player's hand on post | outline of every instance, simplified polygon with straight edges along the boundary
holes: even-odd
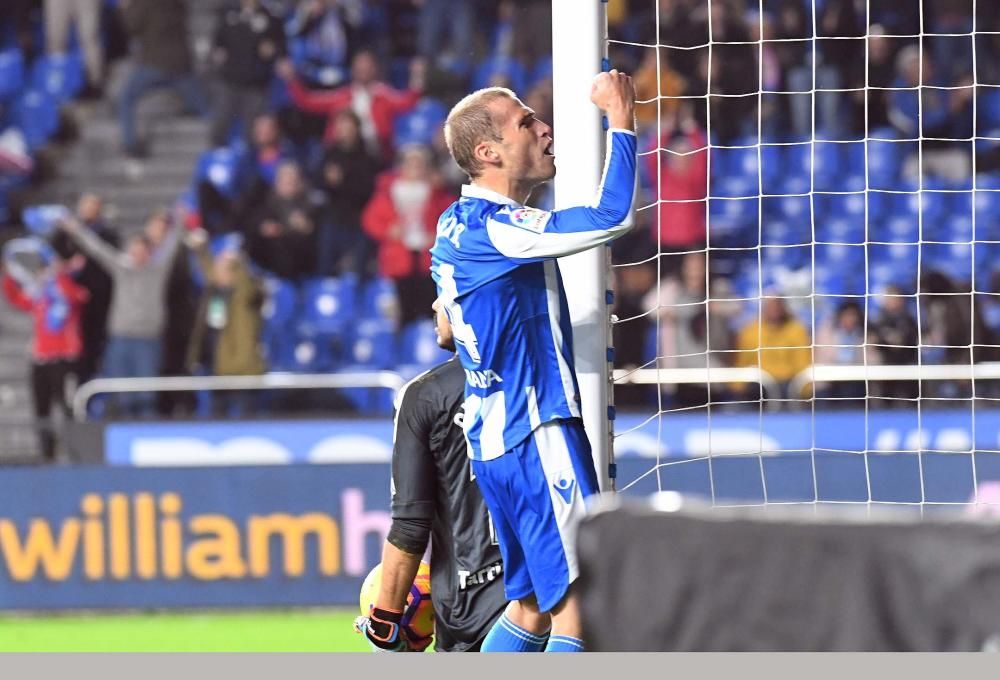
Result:
[[[609,127],[630,130],[634,130],[635,93],[632,78],[626,74],[613,69],[599,74],[593,80],[591,95],[591,101],[608,116]]]

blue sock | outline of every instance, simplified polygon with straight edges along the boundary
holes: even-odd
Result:
[[[487,635],[481,647],[481,652],[541,652],[545,647],[548,635],[540,636],[533,634],[511,622],[505,612],[496,622]]]
[[[575,637],[558,635],[552,635],[549,640],[544,652],[584,652],[583,641]]]

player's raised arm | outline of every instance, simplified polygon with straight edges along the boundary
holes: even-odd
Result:
[[[528,208],[506,207],[494,214],[487,224],[490,239],[501,253],[511,258],[524,259],[558,257],[579,252],[610,241],[625,233],[631,227],[624,224],[631,208],[634,190],[636,166],[636,138],[634,130],[634,92],[631,77],[613,70],[595,77],[591,94],[591,101],[606,113],[609,125],[604,170],[594,203],[589,206],[580,206],[551,212]]]

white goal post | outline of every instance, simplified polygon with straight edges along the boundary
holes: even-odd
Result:
[[[558,171],[555,178],[555,208],[562,208],[591,203],[599,185],[604,149],[601,114],[589,100],[591,80],[602,68],[607,35],[605,4],[604,0],[552,0],[554,136]],[[595,464],[602,491],[613,488],[608,472],[613,461],[610,440],[612,431],[609,356],[611,341],[608,295],[609,285],[609,248],[604,246],[559,260],[573,325],[576,372],[580,388],[584,423],[592,446]]]

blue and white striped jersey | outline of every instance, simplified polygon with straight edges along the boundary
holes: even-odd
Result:
[[[604,172],[595,204],[550,212],[522,206],[505,196],[474,185],[463,186],[462,197],[445,211],[438,222],[436,241],[432,249],[432,274],[452,325],[458,352],[466,374],[465,429],[472,459],[486,460],[499,457],[530,435],[537,426],[553,420],[580,417],[580,399],[574,370],[572,331],[563,284],[555,258],[585,250],[622,236],[632,201],[636,166],[636,137],[631,131],[609,130]]]

